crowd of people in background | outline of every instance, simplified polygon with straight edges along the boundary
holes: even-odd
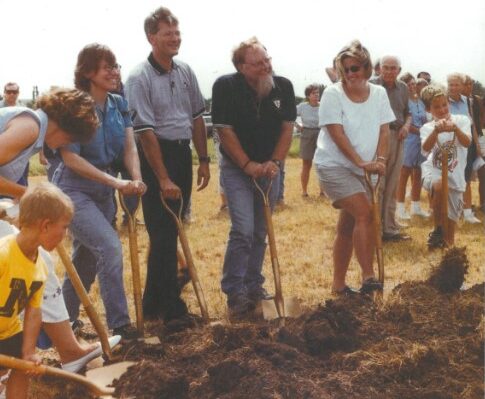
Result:
[[[160,7],[145,18],[144,28],[150,51],[149,56],[133,69],[123,85],[115,54],[106,45],[94,43],[83,47],[73,68],[75,89],[56,89],[38,98],[35,111],[18,105],[19,85],[13,82],[5,83],[0,112],[0,195],[20,202],[19,228],[0,220],[0,341],[0,353],[39,362],[34,350],[40,330],[58,351],[64,370],[77,372],[102,351],[99,343],[80,345],[71,328],[78,323],[80,301],[67,275],[62,286],[55,276],[53,262],[46,250],[52,250],[62,241],[68,225],[72,236],[72,261],[88,292],[97,275],[112,346],[140,338],[130,320],[123,282],[123,253],[116,226],[116,190],[131,199],[133,210],[141,197],[145,225],[150,241],[143,301],[145,319],[189,324],[192,317],[181,295],[182,285],[178,282],[177,226],[163,203],[188,209],[193,185],[192,144],[199,160],[196,173],[197,191],[207,188],[210,177],[206,130],[204,121],[205,103],[192,67],[176,58],[182,42],[178,19],[168,8]],[[291,80],[274,73],[270,52],[255,36],[236,45],[231,56],[235,72],[218,78],[213,86],[211,110],[220,176],[221,210],[227,210],[231,225],[222,267],[221,288],[226,296],[230,320],[250,319],[260,301],[273,298],[264,287],[265,278],[262,271],[267,236],[263,198],[259,190],[268,191],[271,210],[284,198],[284,164],[291,145],[295,127],[300,134],[301,196],[308,199],[312,165],[318,177],[319,195],[340,211],[333,249],[333,295],[369,294],[384,287],[374,274],[374,249],[376,244],[366,175],[381,175],[380,198],[383,242],[406,242],[413,238],[401,231],[412,216],[434,219],[427,244],[430,249],[453,245],[457,221],[480,223],[475,211],[485,214],[485,179],[484,100],[473,93],[473,78],[456,72],[448,75],[446,88],[432,82],[429,72],[403,73],[398,55],[386,55],[373,63],[369,51],[357,40],[343,47],[326,71],[332,82],[321,94],[322,85],[311,84],[306,87],[304,101],[297,105]],[[30,157],[39,152],[51,183],[27,190]],[[7,398],[26,398],[28,381],[23,373],[11,372],[7,385]],[[441,152],[447,150],[448,221],[445,232],[442,216]],[[353,252],[361,268],[361,286],[358,290],[346,284],[346,275]],[[473,208],[470,182],[478,177],[479,205]],[[30,292],[16,293],[14,281],[29,285]],[[409,179],[411,207],[408,213],[405,204]],[[420,189],[424,188],[428,195],[423,201]],[[24,311],[23,329],[18,316]]]

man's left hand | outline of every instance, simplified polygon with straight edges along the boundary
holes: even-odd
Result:
[[[398,140],[401,141],[405,139],[408,135],[409,131],[409,127],[407,125],[403,125],[400,129],[398,133]]]
[[[204,189],[208,185],[210,178],[210,173],[209,164],[205,162],[201,162],[199,165],[197,175],[198,173],[197,182],[197,187],[198,185],[197,191],[200,191]]]
[[[262,164],[264,172],[263,173],[265,176],[271,179],[275,177],[277,174],[279,170],[279,168],[275,162],[271,161],[267,161]]]

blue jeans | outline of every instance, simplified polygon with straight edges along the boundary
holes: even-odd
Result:
[[[106,313],[108,328],[113,329],[130,323],[127,304],[123,282],[123,260],[121,243],[116,232],[111,225],[114,215],[113,190],[109,187],[90,180],[79,178],[69,179],[73,172],[65,174],[65,169],[61,176],[59,185],[74,203],[75,213],[70,228],[73,238],[73,249],[72,260],[87,292],[89,290],[97,274],[100,287],[100,291]],[[80,301],[68,276],[66,274],[63,285],[63,294],[71,322],[79,317]]]
[[[221,285],[223,292],[227,295],[229,300],[234,297],[258,291],[266,280],[262,274],[262,268],[266,246],[266,225],[264,217],[264,205],[262,195],[255,186],[252,178],[247,175],[237,166],[224,156],[221,163],[221,174],[227,200],[231,222],[231,228],[224,261]],[[271,209],[273,209],[278,192],[279,180],[279,173],[273,180],[269,196]],[[266,178],[262,178],[257,181],[265,191],[270,181]]]

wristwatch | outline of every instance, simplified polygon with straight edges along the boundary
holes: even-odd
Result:
[[[211,159],[210,156],[202,156],[198,158],[200,164],[201,163],[210,163]]]
[[[279,169],[281,169],[282,163],[281,161],[277,159],[273,159],[272,162],[276,164]]]

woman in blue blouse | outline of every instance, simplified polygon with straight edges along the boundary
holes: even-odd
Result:
[[[147,188],[141,180],[139,160],[135,144],[132,126],[126,102],[121,96],[110,94],[118,85],[120,68],[112,51],[106,46],[94,43],[86,46],[79,52],[75,75],[75,84],[78,89],[89,92],[95,101],[100,125],[93,140],[86,144],[74,144],[60,149],[63,162],[56,171],[53,180],[75,203],[75,214],[70,228],[73,236],[73,250],[72,259],[87,291],[98,274],[101,295],[105,308],[108,327],[125,340],[137,339],[137,332],[130,322],[123,282],[123,268],[122,247],[118,236],[111,223],[115,213],[113,197],[115,189],[126,195],[142,195]],[[71,321],[78,319],[80,302],[67,275],[63,287],[64,297]],[[111,165],[120,155],[133,180],[115,178],[111,172]]]
[[[396,195],[397,199],[397,205],[396,214],[399,219],[410,219],[410,215],[405,210],[404,204],[406,187],[409,176],[411,176],[412,183],[411,194],[411,215],[425,217],[429,217],[429,213],[421,209],[420,203],[421,183],[421,164],[425,159],[421,153],[420,127],[427,121],[426,116],[425,106],[419,97],[417,90],[416,81],[412,74],[406,73],[399,78],[408,86],[409,96],[408,106],[412,117],[409,133],[404,143],[404,152],[403,163]]]

